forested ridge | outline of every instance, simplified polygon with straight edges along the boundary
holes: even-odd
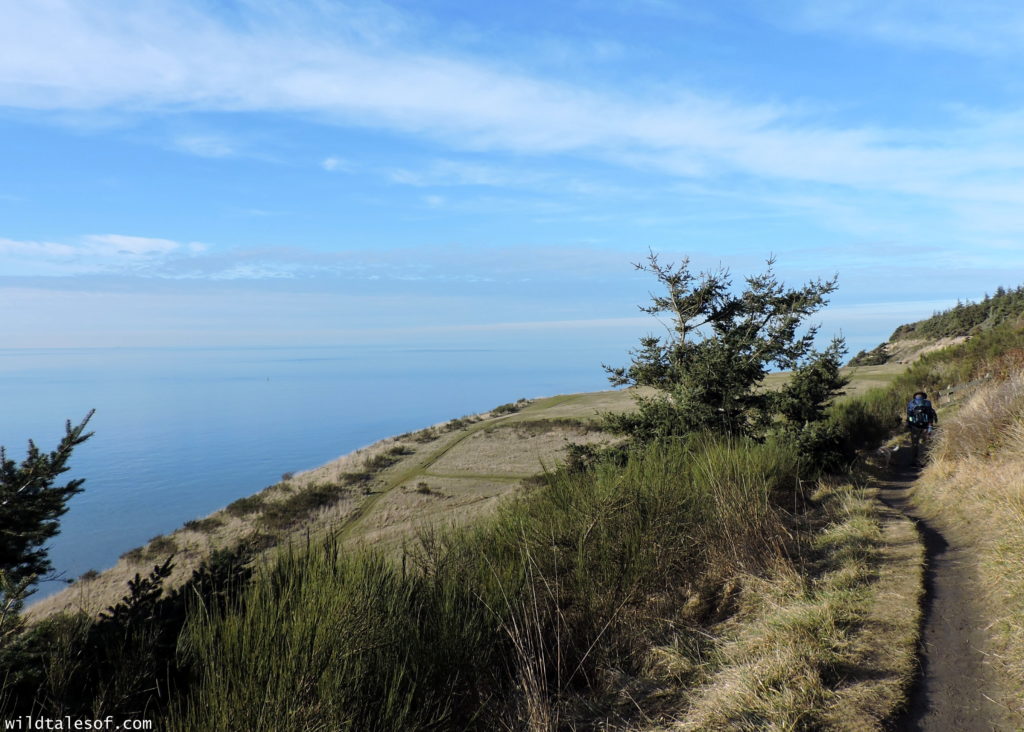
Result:
[[[1024,315],[1024,284],[1012,289],[999,286],[991,297],[987,293],[980,302],[959,302],[952,308],[938,312],[926,319],[898,326],[887,341],[869,351],[860,351],[848,363],[852,366],[864,366],[885,364],[891,357],[889,344],[913,339],[930,340],[954,337],[966,337],[1004,322]]]

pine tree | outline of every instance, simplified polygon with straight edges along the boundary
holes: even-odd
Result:
[[[84,479],[73,479],[62,485],[55,485],[59,476],[69,469],[68,462],[73,450],[93,435],[84,430],[93,414],[92,410],[79,425],[72,427],[70,420],[66,423],[65,434],[55,451],[45,454],[30,439],[26,456],[20,464],[8,458],[5,449],[0,445],[0,609],[8,619],[20,609],[21,602],[36,581],[53,570],[44,544],[59,532],[59,519],[67,510],[67,500],[83,490]]]
[[[686,259],[678,265],[662,265],[652,252],[645,263],[634,266],[655,276],[664,293],[651,295],[651,304],[640,308],[653,316],[667,315],[671,321],[668,337],[649,336],[641,340],[641,347],[631,352],[632,362],[628,367],[606,367],[611,384],[654,387],[654,396],[638,396],[638,409],[634,414],[608,416],[609,426],[642,441],[700,431],[729,435],[762,436],[777,414],[778,398],[760,387],[771,368],[790,370],[822,356],[811,351],[817,329],[816,325],[799,332],[805,319],[827,303],[826,296],[836,289],[836,280],[816,280],[796,289],[786,288],[773,273],[774,259],[769,259],[765,273],[745,278],[746,287],[739,293],[733,293],[731,275],[725,270],[693,274]],[[826,353],[833,354],[843,351],[841,339]]]

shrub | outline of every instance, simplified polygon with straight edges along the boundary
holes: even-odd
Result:
[[[186,521],[183,528],[201,533],[210,533],[216,529],[223,525],[223,521],[216,517],[211,516],[205,518]]]
[[[258,520],[259,525],[273,531],[286,529],[310,517],[315,511],[334,504],[351,492],[347,487],[333,484],[316,485],[294,494],[282,501],[266,503]]]
[[[729,613],[729,580],[737,571],[755,571],[780,559],[790,538],[781,506],[793,506],[799,483],[796,455],[786,446],[740,441],[717,441],[700,436],[635,452],[624,469],[602,464],[587,474],[550,475],[548,485],[504,506],[494,520],[459,532],[424,536],[422,547],[400,566],[377,554],[345,552],[336,539],[304,549],[290,546],[246,596],[244,607],[196,617],[189,636],[198,680],[187,703],[178,707],[168,729],[212,729],[259,726],[259,719],[287,719],[296,730],[316,725],[356,729],[490,728],[521,717],[525,683],[543,707],[583,687],[600,694],[622,674],[638,673],[648,648],[672,627],[699,655],[704,624]],[[680,600],[690,593],[706,597],[680,622]]]
[[[435,440],[438,436],[437,431],[433,428],[426,428],[413,434],[414,441],[421,444]]]
[[[126,560],[128,563],[137,564],[143,561],[145,557],[145,549],[142,547],[136,547],[129,550],[120,555],[120,558]]]
[[[529,399],[522,398],[514,402],[508,403],[500,405],[490,410],[490,413],[495,416],[516,413],[531,403]]]
[[[178,549],[177,541],[172,537],[159,535],[150,540],[145,549],[145,555],[148,559],[153,560],[174,554]]]
[[[389,452],[384,452],[365,459],[363,464],[366,469],[372,471],[380,471],[398,462],[399,458]]]
[[[100,574],[97,570],[93,569],[89,569],[80,575],[79,581],[85,582],[93,580],[97,578]]]
[[[368,472],[352,472],[348,473],[345,473],[340,476],[341,481],[344,486],[359,486],[367,484],[373,480],[373,474]]]
[[[254,495],[243,497],[236,500],[229,504],[225,509],[228,514],[234,517],[240,517],[260,511],[265,503],[265,497],[261,494],[254,494]]]

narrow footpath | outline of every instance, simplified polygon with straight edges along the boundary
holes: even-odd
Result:
[[[896,454],[894,464],[892,477],[881,486],[880,497],[883,502],[906,515],[915,522],[924,542],[926,554],[925,585],[919,676],[910,693],[908,708],[894,726],[899,730],[921,730],[929,732],[984,732],[990,730],[1021,730],[1022,720],[994,701],[987,692],[994,682],[985,654],[986,630],[989,624],[974,601],[976,579],[969,549],[951,542],[931,524],[916,515],[907,495],[918,475],[918,470],[909,465],[910,449],[903,449]]]

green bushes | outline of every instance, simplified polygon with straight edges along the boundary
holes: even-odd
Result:
[[[184,523],[184,528],[190,530],[200,533],[211,533],[216,529],[223,525],[223,521],[216,517],[210,517],[191,520]]]
[[[508,403],[500,405],[490,410],[492,416],[497,416],[516,413],[531,403],[529,399],[522,398],[514,402]]]
[[[586,473],[549,475],[549,484],[506,506],[492,522],[459,532],[424,536],[421,546],[399,566],[371,552],[347,556],[336,542],[287,550],[245,596],[244,606],[190,618],[186,647],[198,681],[189,698],[179,698],[169,729],[259,728],[287,718],[290,729],[355,729],[490,728],[499,722],[535,720],[580,689],[610,689],[619,673],[639,670],[644,648],[677,622],[683,598],[695,594],[705,598],[698,613],[686,621],[696,626],[723,611],[726,580],[740,570],[756,571],[786,554],[788,537],[784,507],[792,507],[798,487],[798,459],[786,446],[696,438],[651,446],[633,456],[622,470],[606,464]]]
[[[145,558],[151,561],[165,558],[169,555],[173,555],[178,549],[177,541],[172,537],[159,535],[150,540],[145,549]]]
[[[257,520],[259,526],[274,531],[286,529],[302,521],[320,509],[332,505],[352,492],[347,487],[334,484],[315,485],[289,496],[282,501],[265,503],[262,512]]]
[[[228,505],[225,510],[230,516],[237,517],[242,517],[260,511],[262,508],[266,498],[261,494],[255,494],[253,495],[239,498]]]
[[[913,338],[936,338],[965,335],[992,327],[1008,320],[1012,320],[1024,315],[1024,284],[1012,290],[1007,290],[1001,287],[997,289],[995,296],[987,297],[980,303],[958,303],[956,307],[936,314],[925,320],[901,326],[895,330],[889,340]]]
[[[107,715],[151,719],[162,714],[170,700],[186,693],[192,677],[187,659],[177,653],[186,618],[238,606],[240,592],[251,576],[252,549],[244,545],[214,552],[180,588],[165,594],[162,582],[173,572],[170,558],[143,577],[140,573],[129,584],[129,593],[95,620],[82,613],[54,615],[34,624],[0,647],[0,707],[6,719],[30,715],[55,718],[72,717],[93,719]]]
[[[413,450],[403,445],[396,445],[385,451],[377,454],[364,460],[364,465],[367,470],[373,472],[379,471],[392,465],[398,462],[402,456],[412,454]]]

